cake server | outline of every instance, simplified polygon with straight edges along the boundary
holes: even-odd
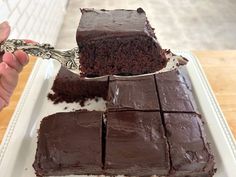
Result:
[[[79,48],[77,47],[74,48],[69,50],[63,50],[65,51],[55,49],[52,45],[48,44],[31,43],[27,43],[25,40],[17,39],[9,39],[4,42],[0,44],[0,52],[13,52],[17,50],[22,50],[28,54],[33,56],[40,57],[44,59],[54,59],[60,62],[62,66],[63,66],[73,71],[78,74],[79,72]],[[185,65],[187,64],[188,60],[181,56],[174,55],[174,54],[169,51],[166,51],[166,56],[168,60],[167,65],[166,67],[160,70],[153,73],[144,74],[131,76],[119,76],[122,77],[135,77],[149,75],[165,72],[176,69],[180,66]],[[103,77],[107,77],[107,74],[106,76],[102,76],[93,78],[94,79]]]
[[[62,66],[64,66],[69,69],[74,70],[79,70],[78,64],[78,60],[79,56],[78,55],[79,51],[78,48],[75,48],[68,50],[63,51],[55,49],[54,47],[49,44],[29,43],[25,42],[25,40],[17,39],[9,39],[0,44],[0,52],[11,52],[11,53],[17,50],[22,50],[28,54],[33,56],[40,57],[44,59],[52,59],[50,58],[57,60],[61,63]]]

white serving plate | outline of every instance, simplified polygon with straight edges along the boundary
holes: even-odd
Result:
[[[53,105],[52,102],[47,99],[47,95],[53,83],[54,78],[60,67],[59,63],[52,61],[46,61],[38,59],[15,111],[11,120],[0,147],[0,177],[35,177],[34,171],[32,167],[36,150],[37,132],[40,122],[43,117],[56,112],[65,112],[81,108],[76,104],[70,104],[62,103],[57,105]],[[216,166],[218,170],[214,177],[236,177],[236,146],[235,141],[210,87],[199,63],[197,59],[188,52],[175,52],[175,53],[183,56],[190,60],[186,68],[192,83],[194,89],[196,100],[197,100],[203,116],[205,119],[205,130],[207,135],[208,141],[210,141],[213,152],[216,157]],[[92,110],[105,110],[105,102],[100,99],[100,102],[91,101],[87,103],[85,108]]]

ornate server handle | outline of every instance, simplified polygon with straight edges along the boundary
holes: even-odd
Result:
[[[59,61],[61,64],[69,69],[76,70],[78,70],[78,61],[79,57],[78,52],[79,54],[79,50],[78,48],[74,48],[69,50],[63,51],[57,50],[52,46],[49,44],[29,43],[25,42],[24,40],[16,39],[8,39],[10,40],[6,40],[4,43],[0,44],[0,52],[13,52],[17,50],[22,50],[28,54],[34,56],[38,57],[42,57],[44,59],[49,59],[51,58]]]

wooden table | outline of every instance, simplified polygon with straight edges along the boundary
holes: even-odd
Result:
[[[230,51],[192,51],[199,59],[203,67],[208,79],[215,94],[227,121],[232,131],[235,138],[236,138],[236,50]],[[30,63],[26,66],[24,70],[21,74],[19,83],[13,95],[9,106],[3,110],[0,114],[0,143],[2,139],[10,119],[14,111],[18,101],[33,67],[35,62],[35,58],[31,58]]]

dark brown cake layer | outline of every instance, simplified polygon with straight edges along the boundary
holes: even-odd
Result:
[[[53,94],[49,94],[49,96],[48,97],[56,103],[65,101],[68,102],[78,102],[82,103],[88,99],[91,99],[97,97],[101,97],[105,99],[106,99],[107,95],[108,85],[108,77],[103,78],[94,80],[95,79],[85,79],[80,77],[76,74],[63,67],[62,66],[57,75],[56,78],[52,87],[52,89],[54,92]]]
[[[111,175],[145,176],[150,176],[155,174],[160,175],[167,175],[170,169],[168,149],[167,142],[164,133],[163,126],[161,122],[161,116],[159,112],[150,112],[128,111],[122,112],[107,112],[107,128],[106,147],[105,166],[105,170],[106,174]]]
[[[77,31],[76,39],[80,50],[80,64],[81,74],[88,77],[112,74],[121,75],[135,75],[153,72],[161,69],[166,65],[167,61],[164,50],[162,50],[154,34],[154,29],[150,26],[145,13],[141,8],[134,10],[123,10],[125,9],[109,10],[81,9],[82,15]]]
[[[168,72],[156,74],[155,76],[161,105],[162,111],[167,112],[186,112],[199,113],[199,111],[193,95],[193,91],[191,90],[191,86],[185,81],[186,79],[180,72],[179,70],[174,70]]]
[[[130,78],[114,77],[110,77],[108,93],[107,108],[110,111],[132,110],[160,110],[156,88],[155,82],[155,78],[151,75],[151,76],[140,77]]]
[[[83,112],[77,112],[57,113],[44,118],[41,123],[39,131],[38,139],[37,148],[35,159],[33,166],[36,172],[37,176],[56,176],[60,175],[81,174],[102,174],[102,148],[101,144],[102,134],[102,113],[93,111],[91,112],[81,111]]]
[[[177,176],[187,176],[208,177],[213,175],[215,171],[214,168],[214,160],[213,156],[210,151],[209,146],[206,140],[206,136],[203,127],[202,122],[199,115],[191,113],[165,113],[164,116],[165,125],[167,133],[167,137],[170,147],[170,152],[171,162],[172,166],[171,173],[174,177]]]

